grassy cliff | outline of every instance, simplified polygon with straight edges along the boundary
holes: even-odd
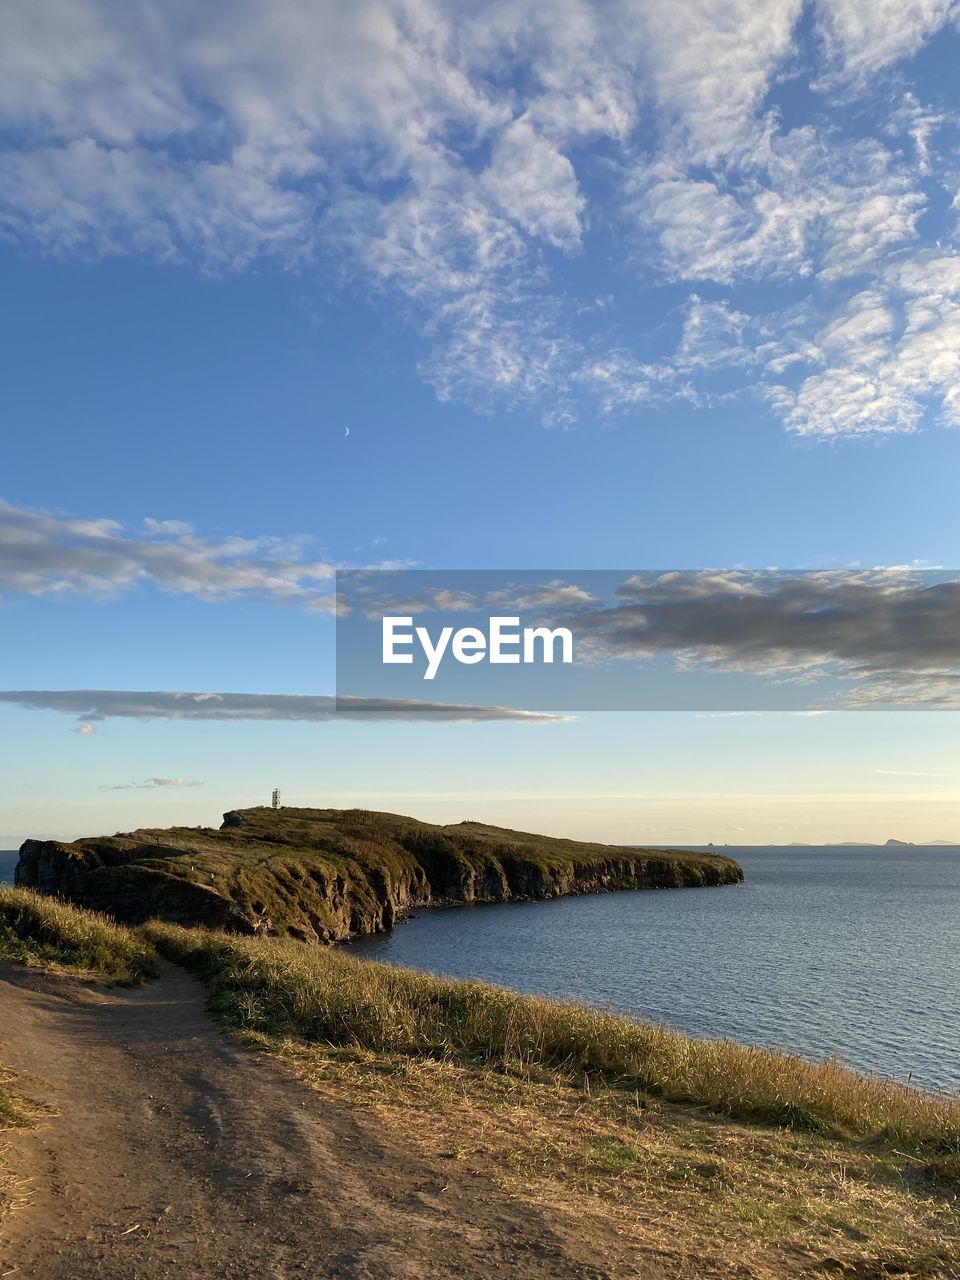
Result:
[[[304,941],[334,941],[391,927],[408,909],[425,905],[544,898],[621,889],[697,887],[737,883],[743,875],[735,861],[719,855],[592,844],[505,830],[470,821],[441,827],[407,817],[371,811],[255,808],[227,813],[220,829],[194,828],[147,830],[68,843],[26,840],[17,869],[17,884],[57,895],[132,924],[155,918],[183,924],[201,924],[239,933],[285,935]]]

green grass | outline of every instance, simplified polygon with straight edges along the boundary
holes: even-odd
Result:
[[[692,1105],[717,1114],[830,1137],[865,1139],[905,1147],[947,1163],[960,1152],[960,1100],[933,1096],[905,1085],[862,1076],[833,1061],[817,1062],[725,1041],[700,1041],[668,1029],[578,1005],[519,995],[485,984],[445,979],[354,958],[340,950],[309,948],[281,939],[247,939],[228,934],[157,924],[144,930],[161,952],[198,973],[211,987],[211,1008],[230,1028],[317,1044],[351,1046],[381,1054],[486,1066],[530,1080],[550,1079],[587,1088],[615,1086],[632,1094]]]
[[[27,889],[0,886],[0,958],[32,966],[69,972],[121,984],[133,984],[156,974],[155,954],[152,946],[142,934],[116,924],[108,918]]]

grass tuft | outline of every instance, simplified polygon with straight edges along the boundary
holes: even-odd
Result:
[[[871,1139],[944,1156],[960,1150],[960,1099],[931,1095],[906,1085],[857,1074],[835,1060],[816,1063],[794,1056],[725,1041],[700,1041],[669,1029],[570,1003],[520,995],[486,984],[447,979],[355,958],[339,950],[307,948],[283,939],[252,938],[155,923],[144,930],[160,951],[198,973],[210,985],[212,1010],[229,1026],[249,1032],[459,1064],[488,1066],[525,1078],[619,1088],[724,1115],[832,1137]]]
[[[28,1123],[28,1115],[0,1083],[0,1130],[23,1126]],[[0,1069],[0,1081],[6,1075]]]
[[[0,958],[32,966],[71,972],[131,986],[157,973],[154,948],[141,933],[118,925],[104,916],[75,907],[61,900],[26,889],[0,886]]]

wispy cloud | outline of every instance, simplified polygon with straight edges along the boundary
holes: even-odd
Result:
[[[956,0],[909,0],[908,4],[895,0],[872,0],[868,5],[856,0],[830,0],[817,6],[817,26],[826,46],[827,67],[825,75],[841,81],[862,83],[899,60],[912,56],[957,10]]]
[[[114,784],[106,784],[99,789],[104,790],[133,790],[179,788],[194,788],[204,786],[204,782],[200,780],[188,780],[180,778],[151,777],[139,782],[129,782]]]
[[[938,405],[940,417],[947,425],[960,426],[960,252],[932,250],[889,262],[870,286],[846,300],[795,356],[805,374],[794,390],[774,383],[767,391],[790,429],[804,435],[830,436],[906,432],[916,429],[930,400]]]
[[[33,251],[88,259],[127,253],[212,271],[243,270],[255,262],[365,279],[372,295],[390,298],[425,336],[421,372],[443,397],[535,403],[548,423],[567,425],[586,409],[620,413],[671,402],[710,403],[719,369],[743,387],[759,386],[790,430],[813,436],[912,430],[926,408],[918,372],[902,383],[893,367],[919,310],[940,305],[934,281],[925,277],[921,220],[951,182],[943,156],[958,144],[957,120],[890,75],[957,17],[956,0],[816,0],[804,25],[802,0],[653,0],[646,4],[573,0],[456,6],[448,0],[292,0],[122,5],[116,0],[10,0],[0,11],[0,235]],[[564,263],[579,253],[598,254],[626,291],[634,271],[648,284],[687,284],[695,295],[684,320],[670,303],[653,302],[649,330],[672,325],[677,342],[634,351],[570,295]],[[903,292],[888,367],[873,376],[856,350],[823,348],[823,331],[872,284]],[[955,420],[960,378],[944,359],[925,383],[947,422]],[[790,79],[801,81],[811,103],[801,122],[786,124],[775,94]],[[740,288],[757,281],[805,298],[802,312]],[[941,316],[925,346],[947,350],[951,317]],[[598,225],[627,231],[616,239],[616,263]]]
[[[424,722],[433,724],[508,721],[523,723],[560,722],[566,717],[499,706],[480,706],[397,699],[307,695],[194,692],[95,690],[29,690],[25,691],[0,691],[0,702],[36,711],[50,711],[77,717],[79,732],[90,732],[98,722],[114,719],[226,722],[251,721],[301,721],[326,724],[335,720]]]
[[[312,556],[310,539],[206,537],[184,522],[147,519],[139,530],[129,531],[112,519],[75,517],[16,507],[0,500],[0,590],[38,596],[81,595],[105,599],[147,584],[173,594],[190,595],[208,601],[248,597],[311,608],[332,608],[331,589],[335,565]]]

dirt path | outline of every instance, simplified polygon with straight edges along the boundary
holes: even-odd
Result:
[[[14,1172],[29,1179],[28,1203],[0,1223],[0,1275],[17,1280],[152,1280],[156,1278],[244,1280],[254,1277],[341,1277],[368,1280],[512,1277],[599,1280],[637,1275],[630,1267],[599,1265],[600,1242],[580,1239],[565,1222],[504,1197],[492,1180],[450,1164],[432,1165],[377,1134],[373,1117],[346,1106],[332,1107],[266,1057],[223,1035],[209,1019],[200,985],[175,966],[164,965],[160,980],[131,991],[105,990],[10,968],[0,969],[0,1060],[19,1074],[29,1095],[58,1110],[39,1127],[11,1136]]]

